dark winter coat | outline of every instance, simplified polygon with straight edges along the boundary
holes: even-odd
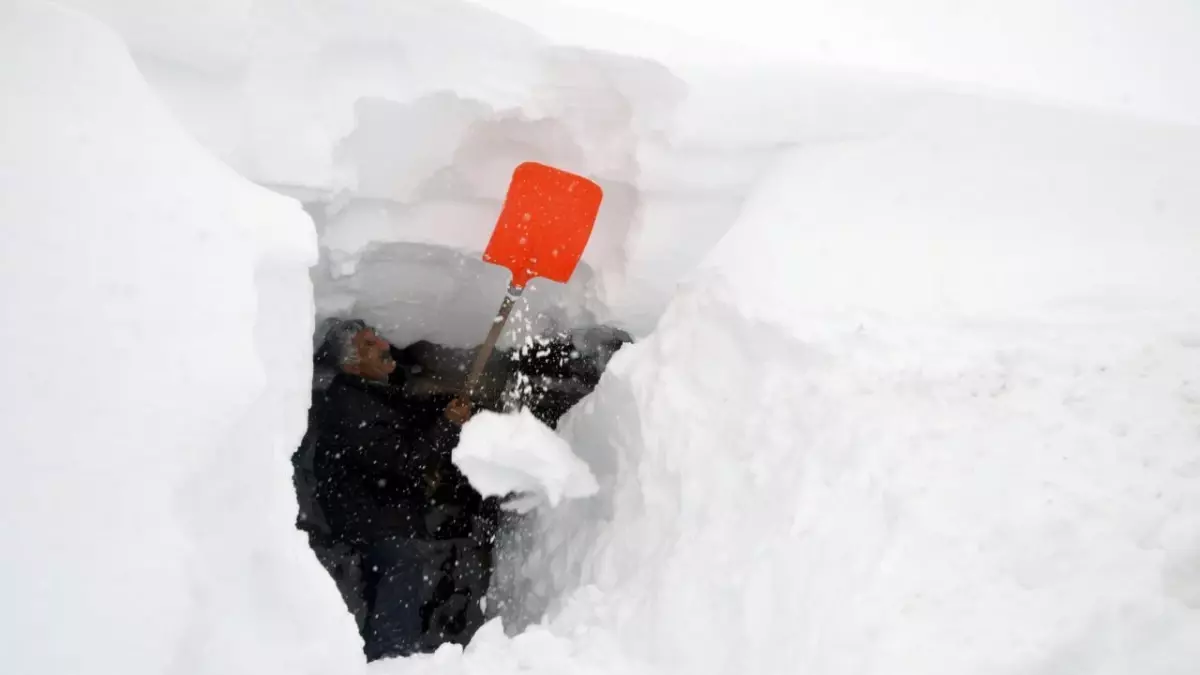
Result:
[[[316,500],[335,539],[355,545],[366,545],[390,536],[417,539],[449,539],[469,536],[473,517],[480,512],[482,499],[450,461],[450,453],[457,441],[459,428],[440,415],[430,417],[406,406],[395,387],[340,373],[328,388],[315,395],[313,471]]]

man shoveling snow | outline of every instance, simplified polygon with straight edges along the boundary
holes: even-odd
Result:
[[[508,293],[455,398],[431,419],[415,413],[411,399],[391,381],[398,368],[390,343],[362,321],[340,321],[323,334],[317,361],[335,373],[330,385],[313,399],[309,432],[293,459],[301,510],[298,526],[309,531],[319,557],[333,545],[361,557],[361,593],[329,566],[349,606],[366,606],[358,613],[368,661],[428,651],[447,641],[465,644],[481,625],[484,595],[491,569],[489,534],[480,542],[478,522],[493,521],[494,512],[454,464],[449,453],[480,394],[482,381],[502,330],[526,283],[536,276],[565,283],[570,278],[587,243],[603,196],[599,186],[587,178],[529,161],[517,167],[496,228],[483,260],[507,267],[513,272]],[[465,449],[457,453],[488,492],[538,491],[552,502],[597,491],[591,472],[529,412],[511,417],[486,418]]]
[[[480,601],[486,593],[491,564],[487,505],[449,461],[449,451],[455,444],[460,425],[471,416],[470,405],[456,399],[430,420],[388,380],[397,367],[388,342],[360,320],[335,323],[326,334],[317,358],[336,373],[330,385],[313,401],[311,468],[314,506],[318,508],[330,541],[355,551],[361,558],[364,651],[368,661],[431,650],[445,642],[466,643],[484,621]]]
[[[312,548],[336,582],[348,607],[358,620],[368,660],[434,650],[445,642],[467,643],[484,620],[481,605],[492,571],[492,550],[500,502],[491,496],[521,495],[506,507],[517,511],[594,493],[597,486],[587,466],[574,457],[564,441],[537,419],[554,420],[595,386],[605,356],[623,342],[605,334],[589,353],[566,357],[580,347],[568,339],[535,349],[497,354],[496,363],[505,366],[490,377],[502,381],[531,382],[521,374],[537,374],[536,382],[517,388],[521,413],[503,416],[485,410],[502,406],[502,384],[473,403],[484,409],[465,429],[459,449],[459,425],[471,416],[471,406],[453,397],[473,350],[456,351],[423,342],[399,350],[360,320],[331,320],[319,333],[309,431],[293,459],[300,514],[297,525],[308,534]]]

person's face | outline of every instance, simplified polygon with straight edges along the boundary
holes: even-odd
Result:
[[[389,376],[396,368],[396,363],[392,358],[390,352],[390,344],[372,329],[366,328],[356,334],[353,341],[357,354],[356,362],[346,367],[346,371],[371,380],[386,382]]]

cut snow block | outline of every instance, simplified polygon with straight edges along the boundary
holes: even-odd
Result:
[[[514,493],[521,493],[556,506],[563,500],[591,496],[597,492],[598,485],[588,465],[573,453],[568,443],[525,409],[515,413],[501,414],[485,411],[476,414],[463,428],[460,443],[451,455],[453,461],[478,491],[485,496],[503,496]]]

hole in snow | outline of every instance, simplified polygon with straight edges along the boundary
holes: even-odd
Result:
[[[382,573],[364,575],[361,570],[383,550],[411,547],[426,565],[453,567],[450,577],[464,586],[433,604],[445,609],[460,595],[488,608],[486,614],[456,611],[455,627],[445,629],[444,640],[468,639],[487,616],[507,616],[514,629],[529,623],[524,612],[536,604],[511,595],[511,586],[486,596],[496,549],[519,555],[526,545],[522,515],[503,514],[468,491],[452,488],[457,470],[443,463],[435,475],[428,474],[429,465],[445,459],[453,441],[439,447],[433,439],[445,435],[443,419],[454,398],[465,389],[466,373],[479,348],[455,347],[424,340],[402,347],[390,346],[385,353],[373,353],[374,331],[351,323],[344,334],[335,322],[317,353],[308,431],[293,459],[299,510],[298,527],[308,533],[312,550],[332,577],[364,636],[371,633],[367,598],[383,592],[392,577],[406,574],[390,557]],[[525,339],[493,353],[471,398],[477,409],[501,412],[527,410],[549,427],[596,386],[610,357],[631,339],[622,331],[605,327],[543,333],[536,336],[518,325],[511,328]],[[396,369],[375,379],[358,377],[373,363],[394,363]],[[477,555],[482,562],[464,569],[454,560],[463,555]],[[413,461],[428,454],[419,467]]]
[[[442,495],[438,476],[415,476],[415,483],[434,491],[421,497],[404,491],[405,478],[356,480],[355,472],[389,465],[393,456],[375,454],[379,447],[409,451],[437,426],[451,400],[463,389],[477,348],[491,326],[509,283],[509,271],[479,260],[500,209],[511,171],[520,161],[535,160],[586,173],[591,158],[582,146],[612,131],[580,128],[580,120],[553,117],[531,120],[449,92],[437,92],[406,103],[366,97],[355,105],[356,127],[339,145],[336,158],[346,174],[355,176],[354,187],[335,195],[306,195],[305,205],[317,227],[322,256],[312,275],[319,322],[330,317],[362,319],[394,345],[388,350],[396,365],[387,384],[353,400],[363,410],[380,403],[392,411],[378,411],[336,443],[350,443],[356,452],[326,453],[323,437],[329,427],[343,429],[359,408],[346,409],[342,386],[348,377],[326,363],[316,368],[309,434],[296,455],[297,493],[312,546],[361,627],[367,620],[366,587],[389,575],[387,570],[361,574],[387,531],[418,539],[431,532],[484,540],[476,523],[457,531],[454,517],[435,525],[429,519],[446,513],[437,504],[475,508],[456,495]],[[628,171],[599,177],[607,196],[587,252],[568,285],[531,281],[515,307],[472,398],[479,409],[499,411],[526,409],[550,427],[595,387],[611,355],[631,338],[624,330],[602,324],[601,317],[627,317],[620,322],[631,327],[641,318],[636,311],[614,311],[613,302],[597,298],[596,270],[612,270],[624,265],[624,245],[644,205]],[[478,588],[473,594],[489,616],[505,616],[511,629],[522,629],[533,602],[511,583],[485,600]],[[521,516],[505,515],[498,536],[515,556],[523,549]],[[635,164],[636,142],[616,149]],[[400,508],[363,507],[356,498],[366,504],[393,504],[409,498]],[[618,116],[603,123],[623,127],[630,121]],[[648,317],[660,308],[640,309]],[[369,458],[366,465],[347,460]]]
[[[396,436],[369,436],[390,422],[377,416],[361,431],[370,438],[350,439],[351,451],[332,454],[340,463],[433,424],[465,382],[474,351],[491,327],[511,273],[481,260],[515,166],[533,160],[589,176],[601,185],[605,198],[584,256],[568,285],[534,279],[525,289],[484,372],[477,396],[483,407],[500,410],[523,406],[550,425],[594,387],[611,354],[632,334],[643,335],[655,324],[675,286],[733,222],[755,173],[770,157],[756,150],[741,155],[717,148],[672,147],[662,131],[686,93],[682,82],[653,62],[575,49],[539,50],[537,74],[522,104],[471,88],[471,93],[434,81],[398,92],[356,96],[348,110],[354,125],[335,137],[327,183],[301,189],[272,181],[277,190],[300,198],[316,224],[321,256],[311,275],[318,320],[334,317],[362,319],[394,345],[389,351],[396,364],[387,405],[400,411]],[[361,559],[362,541],[338,541],[321,525],[320,500],[352,499],[345,484],[323,488],[318,483],[317,449],[310,434],[297,454],[297,491],[318,558],[334,578],[361,625],[367,613],[358,599],[364,583],[386,573]],[[531,580],[506,578],[484,605],[513,632],[538,619],[550,598]],[[497,567],[510,569],[533,542],[513,516],[505,521],[505,558]],[[312,420],[315,424],[335,372],[325,367],[315,375]],[[395,496],[403,480],[371,481],[371,488]],[[380,525],[378,516],[351,515],[356,531]],[[603,474],[608,458],[590,458],[594,472]],[[388,463],[374,456],[365,465],[377,467]],[[428,527],[416,514],[407,525]]]

